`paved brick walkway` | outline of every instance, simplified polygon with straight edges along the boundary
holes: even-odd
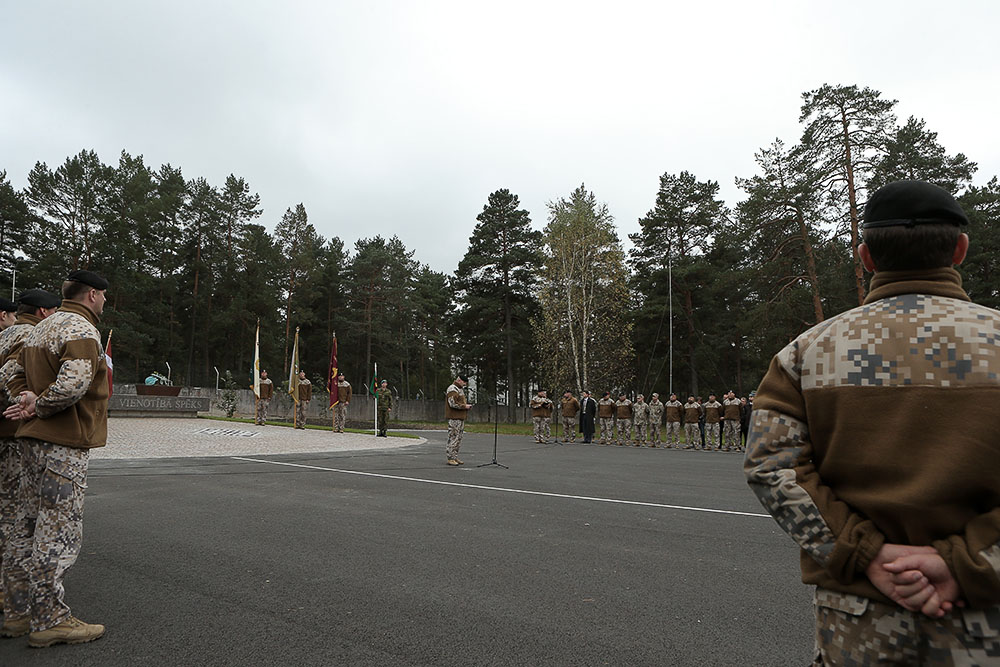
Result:
[[[91,450],[92,458],[115,459],[219,456],[244,456],[248,455],[389,449],[424,443],[424,439],[400,438],[396,437],[378,438],[372,435],[314,430],[300,430],[278,426],[256,426],[252,424],[199,419],[155,418],[110,418],[108,422],[108,446]]]

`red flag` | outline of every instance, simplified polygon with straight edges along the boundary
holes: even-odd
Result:
[[[330,362],[328,373],[327,389],[330,394],[330,409],[339,402],[339,391],[337,379],[338,372],[337,349],[337,340],[334,334]]]
[[[107,368],[108,368],[108,380],[109,398],[113,393],[113,365],[111,353],[110,338],[110,332],[105,352]]]

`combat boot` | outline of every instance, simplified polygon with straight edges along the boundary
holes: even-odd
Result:
[[[29,633],[29,646],[35,648],[47,647],[59,643],[75,644],[88,642],[100,638],[105,633],[105,626],[98,624],[88,624],[70,615],[65,621],[47,630]]]
[[[30,632],[30,616],[26,616],[16,619],[6,619],[0,631],[0,636],[10,638],[20,637]]]

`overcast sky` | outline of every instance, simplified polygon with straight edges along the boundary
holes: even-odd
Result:
[[[285,209],[302,201],[319,234],[341,237],[349,247],[360,237],[398,235],[420,261],[439,271],[454,272],[489,193],[503,187],[517,194],[540,230],[547,220],[546,202],[567,195],[582,182],[610,207],[624,241],[654,202],[660,174],[689,170],[701,180],[717,180],[730,207],[741,198],[733,177],[755,174],[754,152],[779,136],[790,144],[798,141],[801,93],[826,83],[869,86],[898,101],[897,116],[921,116],[950,153],[963,152],[980,166],[977,185],[1000,173],[998,58],[1000,3],[981,1],[700,2],[411,1],[117,1],[3,2],[0,26],[0,168],[19,189],[36,160],[54,168],[82,149],[95,149],[104,162],[115,164],[121,150],[143,155],[154,168],[168,162],[220,186],[231,172],[243,177],[262,198],[262,224],[272,231]]]

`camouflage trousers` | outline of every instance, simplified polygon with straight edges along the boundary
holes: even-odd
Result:
[[[685,423],[685,433],[687,445],[686,446],[690,448],[701,448],[701,442],[700,429],[698,423],[693,422]]]
[[[14,530],[9,551],[12,561],[7,568],[10,598],[4,602],[12,619],[31,614],[31,630],[37,632],[58,625],[70,615],[70,610],[64,601],[63,579],[67,571],[75,562],[82,546],[84,496],[87,485],[89,450],[73,448],[32,439],[20,439],[22,472]]]
[[[618,419],[616,423],[617,433],[617,442],[620,444],[627,443],[631,443],[631,435],[632,419]]]
[[[346,424],[347,404],[337,403],[334,407],[334,432],[344,432],[345,422]]]
[[[387,434],[387,432],[389,421],[389,410],[378,410],[378,433],[383,435]]]
[[[577,431],[576,424],[577,426],[577,421],[576,417],[562,417],[563,433],[563,441],[575,441]]]
[[[300,401],[295,408],[296,427],[299,428],[304,429],[306,424],[306,417],[305,415],[308,407],[309,401]]]
[[[460,419],[448,419],[448,436],[446,453],[448,460],[457,458],[458,453],[460,449],[462,437],[464,430],[464,425],[465,421]]]
[[[660,433],[661,427],[660,423],[650,423],[649,428],[649,437],[651,444],[656,445],[660,444]]]
[[[679,447],[680,443],[681,422],[667,422],[666,427],[666,441],[670,446]]]
[[[900,607],[853,595],[818,589],[815,593],[816,627],[816,656],[814,665],[932,665],[965,666],[998,664],[1000,660],[1000,606],[982,610],[956,610],[940,619],[931,619],[920,613],[910,612]]]
[[[723,427],[724,443],[726,449],[735,451],[741,449],[740,422],[737,420],[727,420],[724,421]]]
[[[533,417],[534,433],[535,440],[543,442],[548,441],[551,435],[551,419],[547,417]]]
[[[7,576],[3,567],[13,560],[5,555],[13,532],[21,473],[20,448],[18,439],[13,438],[0,439],[0,592],[4,593],[4,599],[10,599],[10,594],[6,586]]]
[[[613,443],[615,439],[614,428],[614,419],[609,417],[603,417],[599,419],[600,425],[600,442],[603,444]]]
[[[636,444],[646,444],[648,433],[648,422],[642,421],[634,421],[635,435],[635,440]]]
[[[705,446],[710,449],[714,447],[717,450],[720,446],[720,423],[705,423]]]
[[[260,425],[264,425],[268,416],[268,409],[270,400],[266,400],[258,399],[256,402],[256,407],[255,424]]]

